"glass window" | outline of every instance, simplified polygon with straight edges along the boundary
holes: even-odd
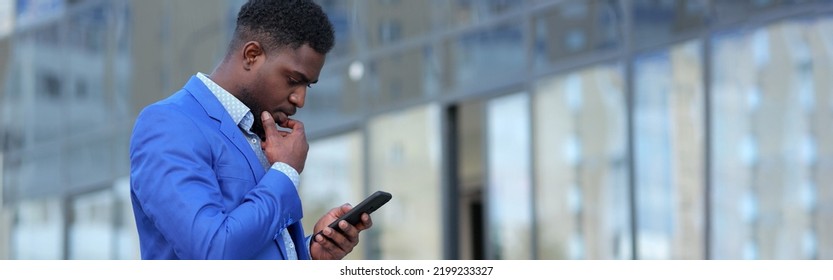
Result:
[[[140,247],[138,233],[133,211],[130,193],[130,179],[128,175],[115,180],[113,184],[114,201],[113,214],[115,219],[114,232],[114,249],[113,256],[117,259],[140,259]],[[122,175],[128,173],[118,173]]]
[[[0,181],[0,259],[7,260],[11,259],[11,234],[14,227],[14,208],[10,207],[3,206],[2,197],[2,181]],[[2,166],[0,166],[0,178],[2,178]],[[2,154],[0,154],[0,165],[2,165]]]
[[[331,21],[334,31],[335,43],[330,53],[333,59],[340,59],[348,57],[355,53],[356,49],[364,47],[364,45],[358,45],[354,38],[365,38],[364,33],[358,34],[353,34],[362,29],[356,27],[361,25],[357,20],[363,18],[355,14],[360,13],[364,14],[362,9],[358,9],[358,2],[354,0],[316,0]]]
[[[374,117],[368,124],[369,170],[368,191],[384,190],[390,192],[393,196],[392,200],[374,214],[374,231],[379,234],[379,243],[378,254],[381,259],[442,259],[442,212],[440,185],[440,133],[439,106],[429,105]]]
[[[13,48],[16,56],[20,58],[15,68],[21,72],[21,102],[20,106],[27,109],[14,116],[28,128],[24,140],[29,144],[53,141],[57,135],[62,135],[66,132],[68,123],[67,92],[71,81],[65,73],[71,70],[66,68],[68,63],[68,53],[66,41],[68,28],[66,22],[41,26],[26,33],[20,33],[20,40],[15,40]],[[39,121],[44,119],[54,120],[49,122]]]
[[[489,20],[522,8],[528,0],[438,0],[435,4],[442,17],[440,22],[448,22],[453,26],[458,26],[476,24]]]
[[[394,53],[381,57],[372,61],[368,68],[368,80],[361,83],[376,83],[372,90],[367,92],[367,99],[373,108],[385,108],[419,100],[424,96],[437,94],[439,90],[438,86],[439,66],[432,47],[425,46]]]
[[[532,259],[532,191],[530,173],[531,156],[530,137],[529,95],[525,93],[515,94],[490,100],[487,105],[487,172],[488,180],[486,184],[487,239],[488,243],[487,247],[487,259]]]
[[[304,170],[301,174],[301,183],[299,191],[304,207],[304,215],[303,224],[308,234],[314,234],[313,230],[315,223],[331,209],[350,202],[353,207],[366,197],[364,177],[364,157],[361,134],[357,132],[351,132],[341,135],[311,141]],[[371,258],[364,251],[365,245],[369,242],[362,242],[348,255],[346,259],[366,259]],[[375,222],[373,230],[380,224]]]
[[[21,96],[23,71],[7,71],[11,68],[22,64],[19,62],[22,58],[8,57],[8,62],[1,71],[5,71],[6,76],[0,78],[3,84],[0,88],[3,92],[0,95],[2,102],[0,102],[0,125],[3,125],[0,129],[0,149],[7,151],[19,150],[24,144],[24,122],[18,120],[16,116],[22,115],[25,110],[21,107],[22,100]]]
[[[401,1],[379,0],[366,1],[362,19],[366,21],[366,25],[368,29],[366,33],[368,42],[371,48],[376,48],[429,34],[436,25],[433,14],[434,8],[431,1]]]
[[[113,76],[114,80],[112,90],[113,98],[111,111],[116,120],[127,120],[139,113],[137,112],[132,112],[131,92],[132,70],[133,66],[131,62],[132,50],[132,37],[133,23],[131,7],[126,1],[113,3],[113,10],[115,49],[113,61]]]
[[[112,162],[115,156],[123,155],[127,153],[123,151],[113,154],[112,150],[116,137],[108,133],[96,132],[74,138],[66,144],[63,156],[60,159],[65,172],[55,171],[55,174],[60,174],[63,178],[63,187],[71,187],[77,191],[83,188],[88,188],[97,184],[97,183],[112,180],[113,176],[113,168],[116,167]],[[58,160],[53,157],[52,160]]]
[[[129,145],[129,138],[132,132],[132,127],[123,123],[133,123],[133,118],[139,113],[133,111],[132,84],[134,77],[132,69],[134,65],[132,59],[133,17],[132,4],[127,1],[114,1],[112,7],[114,25],[112,29],[115,42],[110,43],[115,48],[112,63],[112,76],[113,82],[111,86],[112,99],[109,103],[113,107],[108,109],[115,125],[109,132],[110,140],[106,145],[111,149],[109,153],[105,152],[110,160],[110,181],[113,175],[126,175],[130,173]],[[138,258],[138,249],[135,252],[125,249],[118,249],[117,253],[118,259],[125,259]],[[132,217],[132,208],[128,194],[122,197],[129,199],[125,201],[120,201],[128,211],[129,223],[136,224]],[[120,240],[125,240],[124,233],[118,233]],[[135,232],[135,229],[128,228],[124,230]],[[120,241],[121,245],[127,241]],[[129,245],[122,245],[122,248]]]
[[[705,138],[704,93],[701,43],[694,41],[674,46],[667,50],[637,56],[635,64],[634,103],[637,212],[638,259],[705,259],[705,185],[704,174]]]
[[[539,259],[627,259],[632,257],[628,183],[626,101],[623,88],[623,69],[618,63],[594,67],[541,80],[536,84],[533,102],[534,122],[535,200]]]
[[[0,212],[1,212],[5,210],[4,203],[6,203],[7,197],[5,194],[6,191],[5,186],[5,157],[2,148],[0,148]],[[1,232],[0,230],[0,234],[3,234],[2,230]],[[2,241],[0,241],[0,244],[2,244]],[[9,227],[5,227],[3,228],[7,228]]]
[[[711,141],[713,196],[711,203],[713,227],[711,247],[714,259],[800,259],[815,258],[818,254],[819,235],[812,219],[817,211],[820,182],[813,175],[833,172],[831,166],[818,165],[818,150],[829,150],[830,143],[818,141],[819,133],[813,130],[811,117],[816,110],[817,82],[830,79],[815,74],[816,65],[823,69],[830,60],[828,55],[813,50],[807,39],[813,23],[806,21],[786,21],[751,31],[721,34],[715,38],[712,62],[712,137]]]
[[[43,259],[48,260],[63,259],[64,231],[64,221],[62,205],[59,199],[45,199],[47,200],[27,201],[21,201],[16,207],[16,215],[12,232],[12,258],[17,259]]]
[[[62,160],[64,159],[62,146],[40,146],[38,150],[30,151],[26,153],[13,153],[12,163],[8,175],[13,178],[7,187],[14,188],[13,192],[19,197],[38,197],[46,194],[55,195],[66,192],[66,178],[61,172],[64,168]],[[19,162],[19,169],[15,167]],[[13,158],[17,156],[21,156],[18,158]]]
[[[484,221],[486,217],[484,207],[486,174],[485,149],[486,142],[485,131],[486,123],[485,102],[480,99],[466,102],[458,105],[455,113],[449,113],[448,116],[456,118],[455,151],[457,159],[456,182],[456,193],[457,197],[456,206],[457,222],[458,258],[464,260],[481,260],[486,259],[485,249],[486,245],[487,226]]]
[[[17,35],[13,46],[14,58],[11,62],[19,77],[13,90],[20,93],[20,98],[5,98],[9,111],[4,110],[4,122],[11,122],[7,128],[11,132],[3,137],[11,140],[9,144],[16,146],[12,158],[17,159],[8,167],[21,170],[9,176],[19,177],[12,186],[24,192],[63,192],[80,186],[87,187],[112,179],[112,141],[113,127],[108,126],[114,118],[125,122],[128,95],[114,93],[116,91],[126,94],[130,52],[115,50],[115,46],[126,46],[128,28],[124,27],[125,18],[114,15],[127,13],[126,2],[95,2],[42,25],[34,26]],[[123,119],[112,113],[117,107]]]
[[[535,65],[537,69],[544,69],[553,65],[559,61],[573,58],[577,55],[586,54],[596,51],[614,50],[622,47],[622,20],[618,1],[603,0],[575,1],[563,1],[553,8],[535,17]]]
[[[130,174],[130,157],[129,152],[130,138],[132,130],[132,127],[121,127],[121,129],[117,129],[113,131],[112,139],[108,146],[112,149],[108,156],[111,161],[110,169],[112,174],[125,175]]]
[[[819,4],[823,7],[830,4],[831,0],[741,0],[712,0],[718,21],[727,22],[736,22],[745,20],[757,14],[775,11],[779,8],[783,8],[786,6],[797,6],[811,4]]]
[[[758,13],[769,8],[776,6],[776,1],[769,0],[757,1],[718,0],[714,0],[715,14],[718,20],[726,22],[733,22],[740,21],[755,13]]]
[[[817,247],[816,257],[820,259],[833,259],[833,224],[827,221],[833,221],[833,128],[830,124],[833,119],[833,78],[833,53],[830,48],[833,44],[833,17],[827,16],[812,23],[808,31],[808,38],[812,56],[811,60],[813,72],[814,94],[810,96],[814,102],[812,102],[814,108],[810,114],[811,130],[815,136],[815,140],[809,143],[807,151],[811,151],[815,153],[811,158],[814,163],[812,175],[816,196],[808,195],[803,196],[804,202],[813,206],[816,213],[812,222],[815,226],[816,230],[815,234],[807,234],[808,238],[816,242],[806,242]]]
[[[63,14],[69,9],[67,1],[53,1],[15,1],[16,7],[14,7],[16,12],[14,21],[15,28],[22,29],[45,23],[50,23],[50,21]]]
[[[113,14],[112,3],[102,2],[87,7],[67,17],[69,34],[62,54],[67,62],[61,70],[61,75],[67,84],[67,93],[61,105],[69,113],[65,115],[66,135],[79,135],[66,140],[66,155],[64,165],[67,170],[65,182],[72,187],[93,186],[112,179],[110,155],[112,138],[109,132],[104,132],[112,118],[110,102],[112,95],[112,88],[107,81],[114,81],[112,73],[115,62],[110,51],[113,45],[108,41],[113,23]]]
[[[335,64],[325,64],[317,84],[312,86],[307,97],[306,107],[298,112],[298,118],[305,122],[310,129],[334,128],[343,125],[349,120],[359,118],[367,109],[383,109],[418,101],[440,93],[440,63],[432,45],[423,45],[363,60],[358,60]]]
[[[643,47],[671,41],[679,34],[692,34],[707,27],[709,16],[709,4],[708,0],[635,0],[632,7],[633,28],[632,30],[634,38],[632,39],[636,47]]]
[[[0,38],[4,38],[13,32],[14,28],[15,10],[15,2],[9,1],[0,2]]]
[[[19,174],[22,167],[20,153],[6,153],[0,152],[3,156],[1,176],[0,177],[0,183],[3,199],[2,203],[7,203],[9,204],[17,200],[18,194],[20,191],[17,187],[20,180],[20,176]]]
[[[518,20],[495,26],[485,30],[472,32],[464,34],[449,43],[447,57],[443,57],[443,72],[448,76],[445,81],[447,87],[467,92],[489,89],[501,84],[521,79],[526,73],[526,58],[524,48],[524,38],[522,24]]]
[[[304,108],[297,111],[297,118],[304,122],[309,132],[331,128],[341,127],[351,120],[356,118],[368,108],[366,96],[370,82],[361,80],[370,78],[363,62],[357,61],[350,65],[340,64],[325,64],[319,77],[319,82],[315,84],[308,90]]]
[[[103,190],[93,192],[71,198],[71,212],[68,230],[68,259],[112,259],[114,256],[115,238],[113,221],[115,221],[114,197],[111,187]]]

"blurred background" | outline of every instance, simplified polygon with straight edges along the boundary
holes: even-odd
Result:
[[[366,232],[350,259],[833,259],[833,0],[318,0],[335,26],[336,44],[298,117],[306,124],[311,148],[300,186],[307,232],[325,211],[346,201],[355,204],[377,189],[393,193],[393,200],[374,214],[374,227]],[[129,196],[129,139],[136,114],[145,106],[176,91],[196,72],[210,73],[226,50],[242,0],[0,0],[0,259],[137,259],[139,247]]]

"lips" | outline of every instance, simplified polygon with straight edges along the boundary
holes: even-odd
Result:
[[[288,106],[285,108],[277,108],[273,111],[273,116],[277,124],[282,127],[285,127],[286,122],[290,120],[290,117],[294,115],[296,113],[297,109],[298,108]]]
[[[288,121],[288,116],[286,113],[282,112],[277,112],[275,116],[276,123],[282,126]]]
[[[274,116],[277,124],[282,127],[286,127],[286,123],[290,120],[290,116],[294,115],[294,109],[292,113],[287,113],[286,111],[280,110],[282,111],[277,111]]]

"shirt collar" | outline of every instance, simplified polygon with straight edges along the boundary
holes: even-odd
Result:
[[[234,122],[247,130],[251,129],[254,119],[250,109],[242,102],[229,92],[214,82],[206,74],[199,72],[196,75],[206,86],[222,105],[229,114]]]

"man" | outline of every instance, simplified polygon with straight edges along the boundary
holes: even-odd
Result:
[[[318,220],[312,232],[324,234],[306,238],[300,221],[302,217],[301,201],[296,190],[308,151],[303,123],[290,118],[304,104],[307,87],[316,83],[327,52],[333,47],[333,29],[326,15],[318,5],[308,0],[251,0],[240,8],[234,35],[225,58],[209,76],[199,73],[190,79],[179,92],[144,109],[137,118],[131,141],[131,198],[139,233],[142,259],[341,259],[359,243],[359,232],[372,226],[370,216],[363,214],[361,223],[354,226],[342,221],[339,225],[341,231],[332,230],[326,226],[352,208],[347,204],[334,208]],[[278,125],[290,131],[277,130]]]

